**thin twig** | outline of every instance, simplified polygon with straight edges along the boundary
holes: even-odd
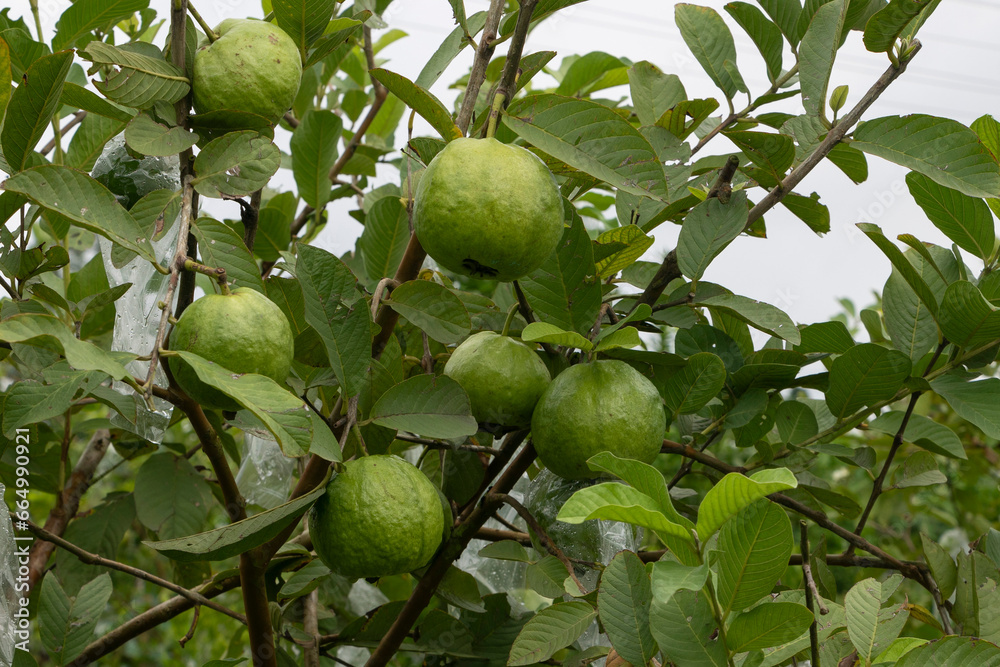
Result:
[[[759,202],[750,210],[744,230],[748,228],[768,211],[780,202],[783,197],[792,191],[797,184],[820,163],[858,121],[865,112],[891,84],[905,71],[908,64],[920,49],[920,41],[914,41],[914,47],[905,60],[901,59],[898,67],[893,65],[881,76],[852,110],[828,132],[826,137],[814,150]],[[682,275],[677,265],[676,248],[668,253],[654,277],[641,296],[636,302],[637,307],[641,302],[652,306],[659,298],[668,284]]]
[[[813,616],[809,629],[811,658],[811,667],[820,667],[818,632],[814,608],[814,596],[821,606],[821,613],[828,613],[828,609],[825,610],[813,579],[810,567],[810,554],[808,540],[808,524],[803,519],[800,523],[800,548],[802,559],[802,568],[805,585],[804,586],[806,607]]]
[[[195,606],[192,621],[187,632],[178,642],[182,649],[193,637],[200,617],[200,606]]]
[[[192,4],[188,1],[187,10],[199,25],[205,33],[210,43],[215,42],[220,36],[209,26]]]
[[[480,89],[485,79],[487,67],[495,49],[494,41],[499,24],[502,17],[505,4],[504,0],[492,0],[476,52],[470,75],[456,123],[463,133],[467,132],[478,98]]]
[[[185,597],[198,605],[203,605],[226,615],[246,625],[246,618],[241,614],[229,609],[222,605],[212,601],[200,593],[183,587],[141,569],[92,553],[33,523],[26,521],[27,529],[37,537],[74,555],[79,560],[84,563],[122,572],[139,579],[149,582]],[[13,520],[20,521],[14,514],[10,513]]]
[[[565,567],[569,575],[580,590],[586,594],[587,590],[577,577],[572,563],[534,517],[519,501],[508,495],[491,493],[486,499],[495,498],[514,509],[518,514],[538,536],[541,543],[551,555],[555,556]]]
[[[66,124],[61,126],[60,131],[60,136],[65,136],[70,129],[81,123],[86,116],[88,112],[84,110],[81,110],[76,112],[70,120]],[[56,140],[54,136],[40,151],[41,154],[46,155],[52,151],[56,145]]]

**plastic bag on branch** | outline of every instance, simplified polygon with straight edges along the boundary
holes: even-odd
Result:
[[[295,461],[287,457],[282,453],[278,444],[274,440],[247,432],[244,437],[244,452],[242,461],[236,476],[236,484],[248,503],[255,504],[267,510],[287,501]]]
[[[20,596],[16,590],[15,578],[18,572],[17,549],[11,519],[6,515],[0,522],[0,667],[9,667],[13,662],[15,651],[15,644],[19,638],[16,633],[18,619],[27,621],[27,606],[20,605]],[[4,485],[0,483],[0,498],[5,493]],[[21,641],[27,640],[27,634],[22,630]],[[19,610],[23,610],[25,617],[20,617]],[[24,542],[27,546],[31,542]]]
[[[100,248],[110,287],[131,283],[133,287],[115,302],[116,315],[113,336],[113,349],[144,356],[149,355],[155,342],[161,314],[157,304],[166,297],[168,277],[157,272],[149,262],[136,256],[122,264],[122,250],[107,239],[100,237]],[[132,424],[116,413],[112,413],[112,423],[153,443],[160,443],[171,415],[172,406],[162,399],[152,398],[156,410],[150,411],[143,400],[137,400],[136,424]],[[162,264],[167,265],[174,254],[179,226],[172,223],[162,238],[152,240],[154,251]],[[143,361],[133,361],[125,367],[137,377],[145,378],[150,364]],[[123,383],[115,382],[113,388],[124,395],[134,395],[134,390]],[[158,368],[154,380],[158,384],[166,386],[167,380],[162,368]]]

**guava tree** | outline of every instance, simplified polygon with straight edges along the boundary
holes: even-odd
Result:
[[[18,537],[32,537],[18,580],[26,618],[19,624],[14,665],[1000,665],[1000,532],[996,531],[1000,380],[992,377],[1000,345],[995,215],[1000,215],[1000,125],[986,114],[972,124],[915,113],[865,118],[870,106],[908,67],[920,67],[918,31],[940,0],[761,0],[713,9],[680,3],[675,17],[685,44],[720,93],[690,100],[678,75],[599,51],[576,55],[526,51],[532,27],[583,0],[492,0],[483,12],[450,0],[455,23],[414,81],[394,72],[380,50],[403,35],[391,29],[391,0],[265,2],[265,22],[231,21],[212,27],[184,0],[159,18],[145,0],[77,0],[45,43],[36,6],[25,20],[0,11],[0,471]],[[890,274],[874,307],[800,325],[775,307],[702,279],[712,260],[775,270],[725,248],[741,234],[765,237],[765,218],[777,206],[821,234],[845,211],[795,188],[828,159],[854,183],[866,181],[870,156],[902,165],[910,194],[952,246],[888,237],[875,224],[858,229],[884,253]],[[521,211],[536,185],[511,192],[507,157],[456,170],[420,189],[433,158],[467,142],[517,151],[559,197],[539,205],[563,225],[554,252],[509,276],[471,252],[483,250],[488,211]],[[884,74],[860,95],[831,79],[836,57],[850,30],[888,60]],[[436,227],[430,260],[413,229],[422,193],[464,201],[468,214]],[[316,244],[350,217],[364,226],[355,248],[340,258]],[[503,250],[537,253],[539,239],[514,235],[525,215],[488,214],[507,236]],[[451,110],[429,92],[453,61],[468,63]],[[660,263],[641,259],[665,224],[680,226],[677,246]],[[399,470],[396,482],[349,486],[354,469]],[[750,91],[740,71],[759,56],[771,85]],[[737,55],[732,29],[745,30],[760,53]],[[185,310],[202,303],[203,313],[183,336]]]

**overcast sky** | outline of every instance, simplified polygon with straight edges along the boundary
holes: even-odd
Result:
[[[906,191],[903,169],[871,157],[869,181],[856,187],[834,166],[823,163],[796,188],[803,195],[816,191],[831,210],[831,232],[821,239],[780,206],[766,216],[768,240],[741,237],[717,258],[704,277],[740,293],[779,306],[800,324],[826,319],[840,310],[836,299],[848,296],[860,307],[872,303],[871,290],[880,290],[891,269],[888,260],[853,226],[860,221],[879,223],[889,237],[911,232],[924,241],[951,245],[928,221]],[[1000,3],[993,0],[945,0],[919,34],[924,47],[905,73],[871,108],[865,118],[910,113],[925,113],[953,118],[967,124],[986,112],[1000,116],[1000,50],[995,37],[1000,20]],[[562,11],[531,33],[525,51],[556,50],[555,65],[566,55],[602,51],[634,61],[648,60],[681,78],[690,97],[722,97],[682,42],[673,20],[673,3],[662,0],[590,0]],[[379,55],[389,60],[384,66],[413,79],[453,26],[448,0],[397,0],[386,14],[388,24],[409,34],[391,45]],[[849,109],[889,65],[885,55],[865,52],[858,33],[853,33],[838,56],[830,86],[850,85]],[[736,38],[740,70],[752,93],[759,95],[768,87],[763,62],[749,38],[727,17],[721,0],[702,0],[724,15]],[[338,254],[352,247],[361,227],[338,208],[318,242]],[[260,9],[236,0],[195,3],[210,24],[232,16],[261,15]],[[472,54],[467,48],[431,90],[449,106],[456,95],[446,85],[463,74],[471,64]],[[679,227],[667,223],[653,232],[656,242],[643,259],[658,261],[675,244]],[[40,0],[42,23],[49,37],[56,18],[69,3],[65,0]],[[31,26],[27,0],[14,0],[10,16],[24,15]],[[488,8],[489,0],[465,0],[468,14]],[[705,152],[725,153],[732,149],[721,138],[708,146]],[[797,97],[777,109],[801,114]],[[602,92],[602,97],[628,96],[627,86]],[[166,0],[153,0],[153,5],[165,16]],[[282,182],[291,183],[290,174],[281,172]],[[972,270],[979,271],[981,264],[969,259]],[[758,199],[763,195],[758,188],[750,197]]]

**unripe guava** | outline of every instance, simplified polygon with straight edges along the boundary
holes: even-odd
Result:
[[[515,280],[540,267],[555,249],[563,233],[563,204],[554,177],[542,161],[528,150],[491,139],[461,138],[452,141],[434,157],[421,177],[415,193],[414,230],[424,250],[444,268],[459,274],[502,281]]]
[[[236,110],[257,114],[275,123],[291,107],[300,84],[302,72],[301,57],[293,40],[277,26],[260,20],[242,19],[226,19],[214,29],[220,35],[217,41],[198,48],[194,61],[192,92],[194,110],[200,114],[223,110]]]
[[[283,386],[289,372],[294,350],[294,340],[288,320],[280,308],[262,294],[249,288],[237,288],[229,295],[209,294],[195,301],[184,311],[172,330],[169,340],[170,349],[191,352],[236,374],[253,373],[267,376]],[[168,358],[169,367],[178,386],[203,407],[233,411],[241,409],[238,403],[200,380],[194,370],[177,356]]]
[[[110,190],[121,205],[129,210],[142,197],[158,189],[166,189],[175,191],[180,188],[179,160],[176,156],[164,157],[146,156],[139,158],[133,156],[127,151],[123,135],[118,135],[107,144],[95,163],[91,175],[96,180]]]
[[[601,360],[591,363],[574,365],[556,376],[540,398],[532,417],[532,438],[539,458],[549,470],[566,479],[584,479],[599,476],[587,466],[587,459],[605,450],[619,457],[651,463],[660,450],[665,429],[665,414],[659,394],[652,383],[624,361]]]
[[[480,424],[497,425],[510,428],[528,426],[534,407],[551,378],[547,367],[529,346],[514,339],[489,331],[473,334],[455,349],[444,369],[444,373],[458,382],[469,396],[472,414]]]
[[[371,455],[344,463],[344,469],[328,483],[325,494],[319,498],[309,513],[309,531],[317,556],[333,571],[345,577],[367,578],[406,573],[427,565],[441,544],[445,528],[444,508],[437,489],[421,471],[401,458],[390,455]]]

